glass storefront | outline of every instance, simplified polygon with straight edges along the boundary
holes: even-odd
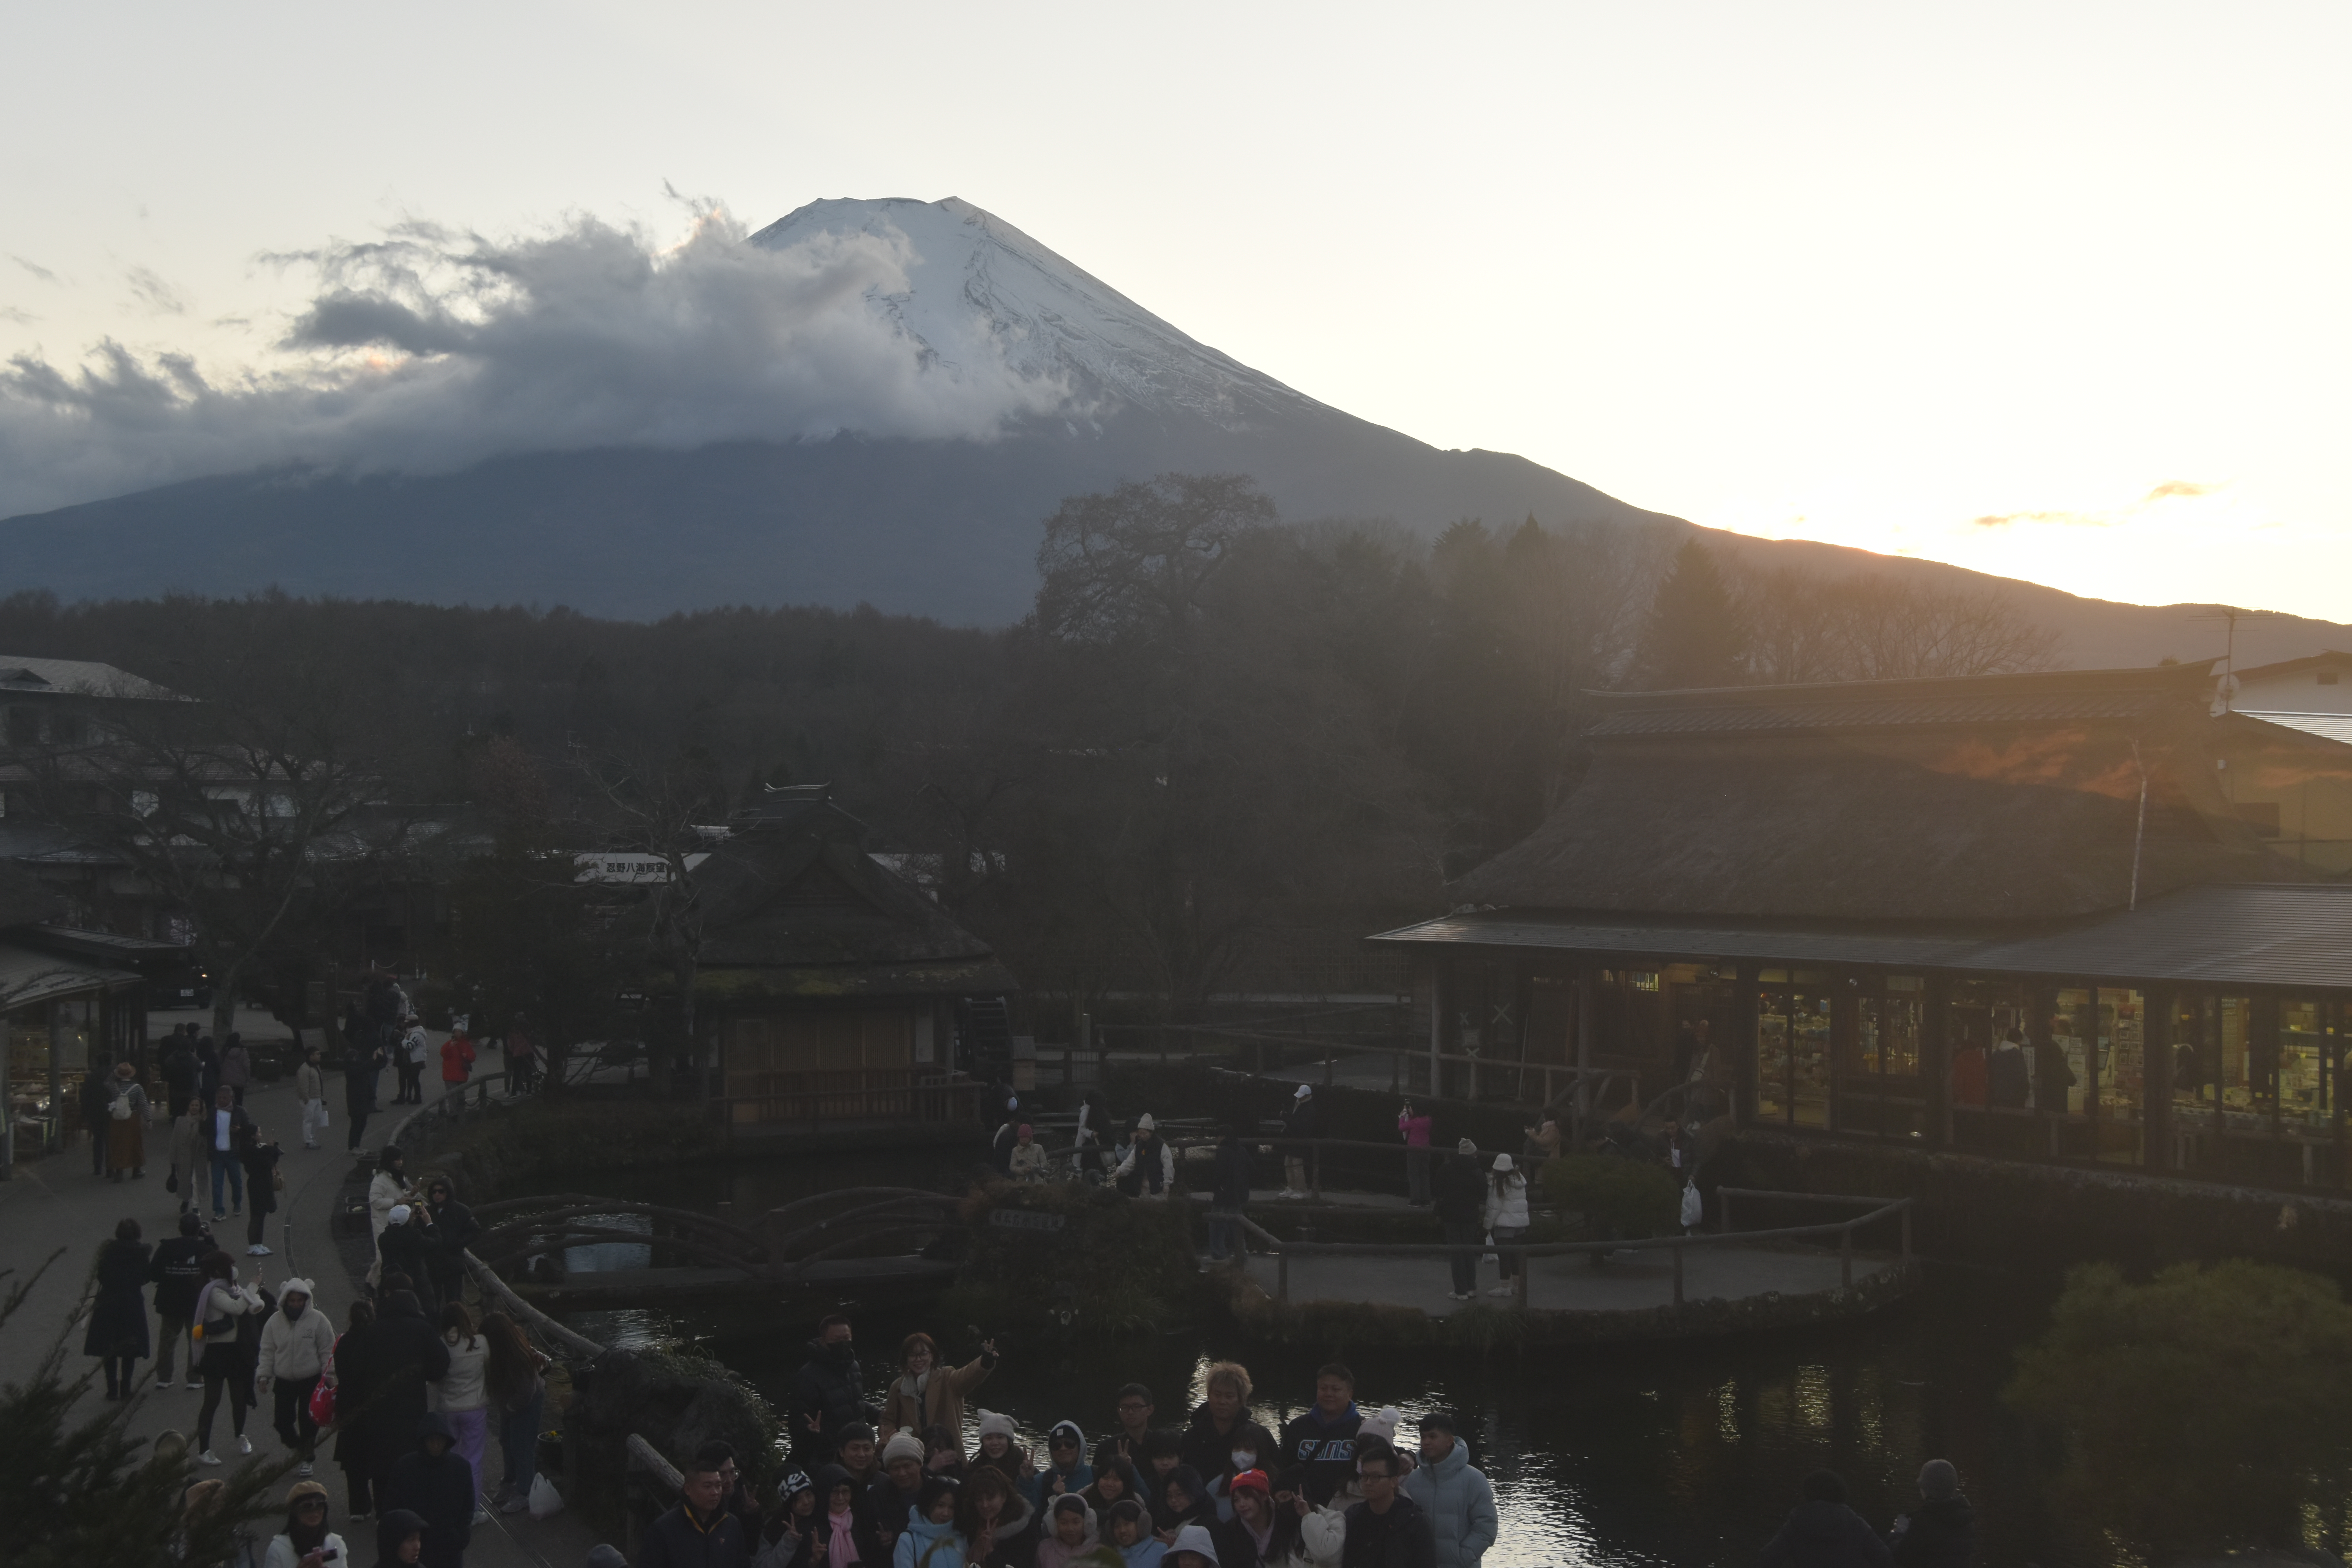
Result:
[[[2288,1000],[2279,1005],[2278,1102],[2282,1124],[2309,1129],[2325,1128],[2330,1121],[2330,1030],[2325,1026],[2323,1004],[2308,1000]]]
[[[1822,977],[1798,971],[1786,984],[1759,991],[1758,1002],[1758,1112],[1759,1119],[1803,1127],[1830,1127],[1832,1000],[1825,989],[1799,989],[1822,986]]]
[[[2139,991],[2103,987],[2096,992],[2096,1115],[2101,1127],[2096,1149],[2102,1160],[2129,1163],[2141,1163],[2145,1074],[2146,1011],[2144,998]]]

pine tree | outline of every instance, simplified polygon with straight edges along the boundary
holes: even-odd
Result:
[[[1748,639],[1738,606],[1708,547],[1696,537],[1685,541],[1658,587],[1638,649],[1635,672],[1638,685],[1648,690],[1717,687],[1737,684],[1743,677]]]
[[[98,1564],[145,1565],[169,1562],[174,1546],[188,1563],[229,1562],[249,1521],[268,1514],[276,1482],[292,1464],[251,1460],[218,1481],[215,1493],[193,1521],[183,1518],[184,1493],[195,1478],[185,1457],[138,1452],[146,1445],[127,1431],[131,1402],[109,1404],[77,1422],[73,1407],[95,1377],[95,1369],[69,1378],[65,1372],[67,1335],[60,1332],[28,1381],[0,1387],[0,1568],[87,1568]],[[4,1331],[41,1275],[58,1261],[55,1254],[0,1302],[0,1331]]]

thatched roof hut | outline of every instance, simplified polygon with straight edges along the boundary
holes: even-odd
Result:
[[[1780,919],[1969,921],[2066,919],[2119,908],[2197,882],[2292,879],[2295,875],[2238,816],[2217,781],[2206,664],[2144,669],[1601,695],[1602,716],[1589,733],[1594,758],[1582,784],[1533,836],[1465,876],[1454,889],[1461,902],[1493,907]]]

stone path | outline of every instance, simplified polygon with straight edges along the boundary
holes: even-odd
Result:
[[[87,1142],[78,1141],[55,1156],[16,1166],[13,1179],[0,1184],[0,1266],[17,1269],[12,1286],[57,1249],[64,1249],[0,1336],[0,1381],[19,1382],[32,1373],[61,1330],[68,1334],[68,1376],[95,1365],[80,1351],[88,1271],[97,1248],[123,1216],[137,1218],[150,1245],[177,1234],[178,1198],[163,1190],[168,1160],[161,1126],[150,1129],[148,1177],[118,1184],[90,1174]],[[333,1120],[318,1151],[302,1151],[299,1106],[289,1081],[248,1089],[246,1107],[264,1133],[285,1148],[285,1187],[265,1238],[272,1257],[247,1258],[243,1217],[215,1226],[215,1239],[237,1260],[241,1280],[259,1274],[273,1287],[290,1275],[314,1279],[317,1303],[340,1328],[358,1291],[330,1232],[330,1216],[353,1158],[346,1152],[341,1074],[330,1073],[328,1100]],[[544,1521],[497,1513],[473,1529],[467,1568],[576,1568],[595,1541],[587,1525],[569,1511]],[[138,1363],[144,1391],[131,1414],[130,1431],[147,1439],[173,1428],[192,1435],[203,1394],[182,1387],[152,1389],[152,1361]],[[347,1501],[341,1474],[330,1461],[331,1440],[322,1439],[316,1478],[329,1488],[332,1521],[358,1564],[376,1560],[372,1525],[345,1530]],[[247,1420],[257,1462],[277,1463],[287,1456],[270,1425],[270,1406],[266,1396]],[[248,1039],[284,1038],[284,1029],[265,1015],[243,1014],[236,1025]],[[231,1465],[238,1463],[226,1400],[215,1423],[214,1450]],[[369,1147],[378,1145],[409,1108],[391,1107],[368,1122]],[[159,1012],[149,1016],[156,1037],[194,1015]],[[95,1382],[76,1413],[101,1409],[103,1384]],[[494,1487],[501,1465],[493,1452],[486,1466],[486,1481]],[[436,1073],[427,1068],[427,1105],[440,1091]],[[275,1528],[261,1521],[255,1526],[264,1543]],[[394,1074],[385,1071],[381,1093],[394,1092]]]

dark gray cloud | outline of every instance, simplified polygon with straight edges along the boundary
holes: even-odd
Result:
[[[665,247],[646,232],[583,217],[539,235],[496,237],[411,222],[373,239],[268,258],[315,279],[268,362],[223,374],[174,353],[143,353],[104,341],[70,365],[26,353],[0,367],[0,517],[184,478],[289,462],[363,470],[448,471],[500,453],[613,446],[693,447],[730,439],[823,438],[839,432],[987,439],[1014,417],[1058,406],[1066,389],[992,363],[942,367],[866,300],[906,289],[912,251],[900,234],[822,235],[782,251],[745,246],[741,226],[706,208],[683,243]]]

